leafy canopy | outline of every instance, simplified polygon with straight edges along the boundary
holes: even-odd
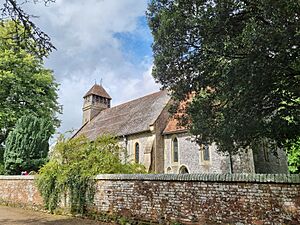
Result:
[[[49,145],[48,143],[49,139],[54,132],[53,126],[50,120],[39,118],[31,115],[27,115],[29,116],[24,116],[19,119],[14,130],[10,132],[6,140],[5,145],[4,160],[6,173],[19,175],[23,170],[30,171],[37,171],[45,162],[47,158],[49,149]]]
[[[241,148],[253,145],[257,139],[264,138],[275,141],[279,147],[288,140],[297,138],[300,134],[300,32],[300,2],[292,0],[283,1],[279,0],[219,0],[215,1],[201,0],[153,0],[149,5],[147,14],[149,23],[154,39],[153,49],[154,55],[154,63],[153,76],[168,89],[172,90],[174,99],[179,101],[185,99],[188,93],[193,93],[195,97],[187,109],[187,119],[190,123],[190,132],[195,135],[198,142],[216,142],[220,150],[236,152]]]
[[[8,20],[11,20],[15,22],[13,25],[14,31],[14,35],[7,37],[0,36],[0,41],[9,39],[19,43],[22,42],[23,47],[25,47],[29,52],[37,57],[41,58],[48,56],[51,51],[56,48],[51,42],[50,37],[39,28],[32,20],[34,16],[27,13],[23,8],[25,4],[36,3],[43,3],[47,5],[56,1],[54,0],[28,0],[24,1],[14,0],[3,0],[0,4],[0,25],[4,23]]]
[[[65,194],[69,195],[71,213],[79,213],[83,214],[87,211],[87,207],[92,203],[94,194],[93,177],[98,174],[133,173],[145,173],[145,168],[139,164],[131,163],[122,162],[119,156],[124,155],[124,149],[119,146],[117,140],[111,136],[101,136],[94,141],[89,140],[83,136],[71,139],[67,139],[61,136],[52,153],[50,161],[40,170],[37,183],[41,194],[44,200],[46,208],[51,211],[55,210],[58,206],[61,200],[61,197]]]
[[[22,43],[15,42],[13,38],[14,34],[14,28],[15,24],[11,21],[8,21],[0,26],[0,108],[0,145],[3,143],[8,134],[14,127],[19,117],[30,114],[53,121],[52,126],[58,126],[59,122],[55,114],[61,111],[57,101],[58,96],[57,95],[58,85],[54,80],[53,71],[44,68],[43,61],[35,56],[27,52]]]

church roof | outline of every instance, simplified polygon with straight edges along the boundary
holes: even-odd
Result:
[[[105,98],[112,99],[106,91],[102,86],[103,85],[94,84],[92,88],[85,94],[83,98],[87,97],[88,96],[93,94],[94,95],[100,96]]]
[[[102,111],[94,118],[89,122],[84,125],[80,129],[75,136],[84,135],[90,139],[93,140],[98,136],[102,134],[111,134],[116,136],[120,136],[144,132],[150,130],[150,125],[154,124],[157,119],[167,104],[169,102],[170,98],[167,91],[160,91],[155,93],[127,102],[111,108],[106,109]]]
[[[185,100],[180,102],[176,114],[169,118],[169,120],[163,132],[163,134],[170,134],[186,132],[188,130],[186,126],[181,125],[178,119],[186,115],[186,111],[188,104],[192,101],[193,97],[193,94],[189,94]]]
[[[165,126],[165,128],[163,132],[163,134],[169,134],[185,132],[187,131],[187,128],[184,127],[180,125],[178,119],[177,119],[173,117],[168,121],[166,128]]]

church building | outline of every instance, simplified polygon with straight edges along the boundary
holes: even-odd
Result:
[[[102,85],[95,84],[84,96],[83,111],[83,123],[81,127],[74,136],[84,135],[88,138],[92,140],[103,134],[110,134],[115,136],[119,139],[119,144],[125,148],[129,156],[129,160],[143,164],[149,172],[160,173],[228,173],[232,172],[237,173],[287,173],[287,160],[284,152],[281,148],[276,150],[276,155],[272,154],[266,146],[261,148],[258,153],[248,149],[231,157],[218,153],[216,144],[200,146],[192,140],[193,138],[186,129],[178,126],[176,120],[168,113],[168,105],[170,101],[170,97],[165,90],[150,94],[128,102],[112,107],[111,106],[111,98]]]

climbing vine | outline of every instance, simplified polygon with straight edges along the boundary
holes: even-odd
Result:
[[[45,207],[52,212],[62,203],[68,205],[72,214],[85,214],[90,206],[91,208],[95,192],[94,187],[94,181],[93,177],[98,174],[109,173],[107,174],[122,173],[145,173],[145,169],[142,165],[133,163],[123,163],[119,156],[124,156],[124,149],[119,146],[117,141],[114,137],[105,135],[100,137],[93,141],[88,140],[86,137],[82,136],[72,139],[67,139],[62,135],[51,154],[50,160],[39,172],[37,183],[38,188],[44,200]]]

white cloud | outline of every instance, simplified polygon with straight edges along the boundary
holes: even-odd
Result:
[[[145,55],[141,55],[137,62],[132,62],[127,55],[132,53],[125,52],[121,42],[116,36],[116,34],[128,33],[139,36],[144,40],[149,42],[149,35],[146,28],[139,25],[139,19],[144,16],[147,5],[147,0],[90,0],[86,1],[78,0],[57,0],[57,2],[46,7],[41,4],[33,5],[29,4],[26,6],[28,11],[32,14],[40,16],[36,22],[52,39],[58,51],[54,51],[46,62],[46,66],[54,70],[57,81],[60,83],[59,100],[63,107],[64,112],[61,116],[62,124],[60,131],[63,132],[72,128],[77,128],[81,125],[82,111],[82,97],[94,83],[96,78],[98,82],[102,77],[104,86],[113,99],[111,104],[115,105],[144,95],[158,90],[159,86],[154,81],[151,75],[152,63],[152,58],[151,54]]]
[[[61,90],[59,91],[60,101],[64,107],[64,113],[61,117],[63,123],[62,124],[61,131],[66,131],[79,128],[82,122],[82,110],[83,98],[84,94],[88,91],[91,86],[91,82],[88,81],[81,76],[75,75],[70,78],[64,78],[61,82]],[[125,77],[120,77],[112,71],[108,75],[103,85],[112,98],[112,106],[140,97],[145,94],[153,92],[159,90],[159,85],[154,83],[151,74],[152,66],[148,66],[150,67],[142,74],[141,78]],[[97,74],[96,73],[91,76],[96,78]]]

